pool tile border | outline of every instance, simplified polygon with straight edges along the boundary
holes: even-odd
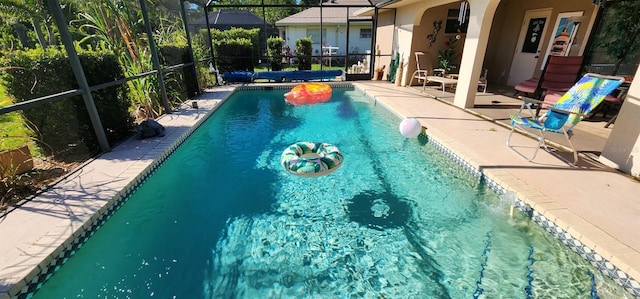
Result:
[[[135,177],[121,190],[116,193],[112,198],[50,255],[31,272],[27,277],[23,279],[10,289],[8,293],[0,294],[0,299],[11,298],[26,299],[32,293],[39,289],[44,282],[54,274],[56,270],[64,264],[78,249],[82,247],[86,240],[93,235],[96,231],[126,200],[153,172],[169,158],[200,125],[210,117],[232,93],[231,92],[210,110],[199,120],[192,126],[179,136],[175,141],[147,166],[144,170]]]
[[[500,195],[506,195],[510,193],[509,198],[514,200],[513,203],[514,207],[529,217],[553,236],[602,272],[628,291],[637,297],[640,297],[640,283],[631,277],[604,257],[598,254],[592,249],[578,239],[536,210],[519,198],[511,191],[506,190],[503,186],[488,177],[480,170],[433,138],[429,138],[428,144],[430,144],[460,166],[474,177],[485,182],[488,188]]]
[[[493,180],[483,173],[482,170],[448,148],[435,138],[423,131],[423,134],[428,137],[428,144],[434,147],[468,172],[474,177],[482,181],[493,191],[502,196],[507,196],[512,202],[513,207],[522,212],[552,235],[555,238],[567,246],[599,270],[635,296],[640,298],[640,282],[631,277],[626,273],[611,262],[599,254],[551,220],[546,217],[517,196],[515,192],[507,190],[497,182]],[[355,87],[359,90],[373,98],[374,106],[380,105],[401,119],[404,118],[386,104],[379,102],[375,96],[370,95],[360,87]]]
[[[576,238],[539,212],[535,210],[529,205],[513,194],[514,204],[515,208],[529,216],[534,222],[542,227],[554,237],[577,253],[588,262],[635,296],[640,297],[640,283],[631,277],[604,257],[600,255]],[[488,177],[476,168],[433,138],[429,138],[429,143],[434,147],[468,171],[475,177],[485,182],[488,187],[499,195],[504,195],[510,192]]]
[[[28,298],[30,294],[36,290],[86,242],[95,232],[158,167],[164,163],[186,139],[226,101],[233,92],[230,92],[221,102],[216,105],[202,118],[180,136],[149,165],[120,191],[104,206],[74,233],[33,271],[28,276],[10,289],[8,293],[0,294],[0,299],[11,298]],[[423,133],[428,137],[428,143],[464,169],[477,179],[484,182],[488,188],[500,195],[507,195],[513,199],[513,206],[526,215],[552,235],[620,285],[637,297],[640,297],[640,283],[634,279],[559,226],[516,196],[495,181],[486,176],[482,171],[427,134]],[[284,89],[289,89],[296,84],[283,84],[275,86],[266,84],[237,86],[235,90]],[[367,92],[349,83],[329,84],[334,87],[344,87],[353,88],[367,94]],[[387,110],[395,114],[391,108],[382,105]],[[373,96],[374,105],[379,104]]]

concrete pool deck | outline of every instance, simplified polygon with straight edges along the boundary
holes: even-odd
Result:
[[[640,182],[588,159],[581,159],[577,167],[570,166],[554,155],[541,150],[533,162],[528,162],[509,149],[505,143],[510,130],[496,121],[495,109],[487,108],[489,112],[476,109],[463,110],[449,104],[439,88],[432,91],[442,99],[436,100],[413,88],[398,87],[387,82],[368,81],[353,83],[400,116],[417,118],[426,128],[429,136],[480,171],[483,175],[516,194],[518,198],[567,233],[632,278],[626,282],[639,290],[634,296],[640,297],[640,202]],[[167,129],[165,137],[140,140],[131,139],[90,161],[39,196],[23,204],[0,219],[0,299],[17,297],[28,292],[42,278],[41,273],[51,273],[59,257],[63,257],[78,244],[85,234],[84,229],[97,225],[105,215],[104,210],[113,199],[124,196],[136,185],[136,177],[154,167],[156,159],[163,159],[191,128],[232,91],[233,86],[213,88],[197,98],[199,109],[194,109],[186,104],[171,114],[163,116],[159,120]],[[517,133],[513,138],[513,144],[523,151],[533,151],[537,141]],[[579,151],[592,151],[577,144]]]

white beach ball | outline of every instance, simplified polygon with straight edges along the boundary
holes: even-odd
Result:
[[[401,122],[399,126],[400,133],[405,137],[410,138],[414,138],[418,136],[421,132],[422,131],[422,127],[419,121],[414,118],[406,118],[401,121]]]

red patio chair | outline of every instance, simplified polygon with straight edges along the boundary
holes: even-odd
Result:
[[[516,91],[530,95],[536,99],[544,101],[541,105],[537,105],[536,112],[537,117],[541,108],[547,108],[551,106],[567,91],[574,85],[578,78],[584,57],[580,56],[549,56],[546,64],[541,75],[541,79],[532,78],[522,82],[515,87]]]

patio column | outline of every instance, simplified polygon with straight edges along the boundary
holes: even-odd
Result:
[[[638,126],[638,120],[640,116],[640,66],[637,70],[626,97],[617,117],[612,131],[598,160],[606,165],[616,168],[626,173],[636,176],[640,176],[640,126]]]
[[[459,76],[454,99],[454,105],[463,108],[469,108],[474,106],[475,96],[477,92],[478,82],[481,74],[488,41],[494,15],[500,0],[469,0],[470,10],[469,25],[465,40],[461,63],[459,70]]]

